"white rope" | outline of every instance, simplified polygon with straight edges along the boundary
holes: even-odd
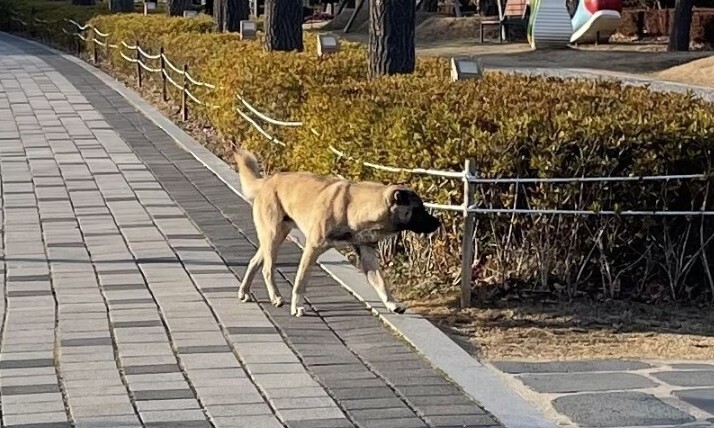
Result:
[[[148,59],[152,60],[159,59],[161,56],[161,54],[152,55],[142,49],[141,47],[137,46],[137,50],[139,51],[141,55]]]
[[[199,86],[206,87],[210,89],[215,89],[214,85],[207,84],[209,83],[199,81],[194,78],[188,73],[186,73],[186,77],[188,81],[194,85]]]
[[[477,208],[474,206],[468,207],[468,212],[475,213],[512,214],[545,214],[584,215],[607,215],[636,216],[714,216],[714,211],[662,211],[628,210],[620,211],[604,210],[600,211],[588,210],[574,210],[552,209],[507,209]]]
[[[86,42],[87,40],[87,38],[80,33],[75,33],[73,34],[82,40]]]
[[[206,105],[205,103],[201,101],[193,95],[190,91],[186,90],[185,91],[186,95],[195,103],[199,105]]]
[[[133,59],[128,57],[122,52],[120,52],[121,57],[127,61],[133,63],[137,63],[138,61],[137,59]]]
[[[241,96],[237,94],[237,98],[255,115],[264,121],[274,125],[280,126],[291,127],[299,127],[303,125],[303,122],[295,122],[281,121],[271,118],[264,114],[259,111],[252,106]]]
[[[341,157],[358,162],[367,167],[388,172],[397,173],[407,173],[424,175],[451,178],[459,178],[463,179],[465,176],[463,172],[456,172],[439,170],[416,168],[411,169],[384,165],[375,163],[360,161],[335,148],[334,146],[330,145],[329,150],[339,157]],[[312,132],[316,133],[313,128]]]
[[[93,38],[92,40],[95,44],[105,47],[107,46],[107,43],[105,42],[101,42],[98,40]]]
[[[153,68],[149,67],[139,60],[134,60],[134,62],[138,62],[139,65],[145,70],[152,73],[158,73],[162,71],[160,68]]]
[[[275,137],[271,135],[257,124],[255,121],[239,109],[236,110],[242,118],[243,118],[247,121],[255,128],[264,136],[272,142],[282,146],[286,146],[286,144],[279,140]]]
[[[181,75],[183,75],[184,74],[183,70],[179,69],[175,66],[171,62],[166,56],[165,54],[160,54],[162,55],[166,65],[175,72]]]
[[[674,175],[652,176],[619,176],[597,177],[581,177],[559,178],[483,178],[469,177],[469,182],[474,183],[496,184],[511,183],[567,183],[590,182],[617,182],[640,181],[662,181],[673,180],[696,179],[705,179],[708,177],[703,174],[691,175]]]
[[[109,49],[110,48],[115,48],[113,49],[119,48],[119,46],[115,44],[108,44]]]
[[[11,17],[12,20],[20,23],[24,26],[28,26],[28,24],[24,21],[20,19],[15,17]]]
[[[109,35],[109,33],[103,33],[99,31],[96,27],[92,27],[93,31],[98,35],[101,37],[108,37]]]
[[[66,19],[66,21],[74,25],[78,28],[79,31],[83,31],[92,26],[90,24],[82,25],[71,19]]]
[[[177,88],[179,89],[183,89],[183,86],[176,83],[166,71],[167,70],[161,70],[163,75],[164,75],[169,82]]]
[[[38,23],[45,24],[49,24],[50,22],[50,21],[37,18],[34,18],[34,21]]]
[[[121,44],[121,45],[128,49],[132,50],[136,50],[139,48],[136,46],[126,44],[122,39]]]

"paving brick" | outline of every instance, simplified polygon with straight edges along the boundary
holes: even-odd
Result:
[[[63,400],[56,400],[52,401],[35,402],[13,403],[3,403],[3,414],[10,415],[18,415],[36,413],[59,412],[64,412],[65,410]]]
[[[181,410],[175,409],[173,410],[168,410],[146,411],[141,412],[140,415],[142,419],[145,423],[162,422],[196,421],[205,421],[206,418],[202,410],[198,409],[191,409]]]
[[[24,425],[44,423],[67,423],[67,416],[64,411],[59,412],[52,412],[36,413],[12,415],[3,414],[3,425],[7,427],[15,425]]]
[[[287,421],[286,425],[290,428],[351,428],[355,426],[349,420],[345,419],[305,419],[299,420]]]
[[[220,417],[214,418],[214,422],[217,428],[281,428],[284,426],[273,416],[239,416],[235,417]]]
[[[658,379],[671,385],[692,387],[697,386],[714,386],[714,370],[700,370],[696,371],[668,371],[651,373],[652,375]]]
[[[518,378],[525,384],[536,391],[540,392],[565,393],[569,392],[615,390],[655,387],[657,384],[644,376],[632,373],[570,373],[566,374],[534,374],[520,375]],[[427,387],[408,387],[411,388],[421,388],[425,389],[442,388],[429,386]],[[707,377],[703,376],[699,379]]]
[[[60,392],[59,387],[56,383],[54,384],[43,384],[33,385],[15,386],[1,387],[0,392],[3,396],[16,395],[39,394],[49,393],[56,392]]]
[[[567,416],[574,422],[582,426],[637,426],[660,425],[677,425],[694,421],[693,417],[676,408],[664,403],[652,395],[639,392],[626,392],[596,393],[569,395],[556,398],[553,402],[554,409]]]
[[[193,399],[175,399],[157,400],[137,401],[136,404],[138,411],[177,410],[200,409],[198,401],[192,398]]]
[[[212,417],[245,416],[268,415],[272,415],[271,409],[264,403],[254,403],[250,404],[241,404],[219,405],[214,405],[209,407],[209,412]]]
[[[193,399],[195,394],[189,389],[169,389],[165,390],[150,390],[136,391],[132,394],[137,401],[152,400],[164,400],[187,399]]]

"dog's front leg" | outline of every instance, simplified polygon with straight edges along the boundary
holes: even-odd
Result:
[[[291,315],[298,317],[304,315],[304,311],[303,300],[306,288],[307,278],[310,269],[315,263],[321,252],[316,246],[306,245],[303,251],[293,286],[291,300]]]
[[[367,277],[368,281],[375,289],[388,310],[400,314],[405,312],[406,308],[403,304],[394,301],[387,287],[386,282],[380,270],[379,259],[376,246],[359,246],[358,251],[360,262],[360,267]]]

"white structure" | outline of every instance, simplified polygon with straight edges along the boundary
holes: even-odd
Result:
[[[568,48],[573,31],[572,21],[564,0],[531,0],[531,8],[530,17],[528,25],[528,39],[529,43],[533,49],[562,48]]]

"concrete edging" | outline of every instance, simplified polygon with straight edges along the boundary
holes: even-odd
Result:
[[[507,428],[554,428],[558,426],[509,386],[506,376],[489,364],[483,364],[470,355],[440,330],[423,317],[410,311],[403,315],[394,314],[388,311],[364,276],[338,251],[331,249],[318,258],[318,265],[365,305],[386,324],[406,340],[433,365],[471,396]],[[195,140],[130,88],[98,69],[78,58],[33,41],[9,35],[18,39],[58,55],[82,67],[125,98],[131,104],[174,139],[179,145],[212,172],[243,200],[237,173],[227,164]],[[289,235],[300,247],[304,239],[299,230],[295,230]]]

